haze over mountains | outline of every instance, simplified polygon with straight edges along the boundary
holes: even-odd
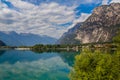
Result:
[[[120,3],[113,3],[109,5],[103,5],[99,7],[95,8],[91,16],[84,22],[80,25],[79,24],[81,23],[76,24],[75,26],[62,36],[58,42],[58,43],[63,44],[71,44],[86,43],[102,42],[108,42],[112,41],[112,39],[116,34],[116,33],[120,27]],[[72,32],[71,34],[71,30],[73,30]],[[73,29],[76,28],[78,29]]]
[[[2,43],[3,41],[6,45],[11,46],[32,46],[36,44],[53,44],[57,41],[55,40],[57,39],[53,38],[46,36],[42,36],[29,33],[21,33],[19,34],[13,31],[8,32],[4,32],[0,31],[0,39]]]

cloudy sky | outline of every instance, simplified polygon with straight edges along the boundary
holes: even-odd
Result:
[[[58,38],[65,32],[72,27],[78,22],[82,22],[88,17],[89,17],[94,8],[98,6],[103,5],[109,4],[115,2],[120,2],[120,0],[0,0],[0,31],[15,31],[18,33],[32,33],[42,35],[47,35],[53,37]]]

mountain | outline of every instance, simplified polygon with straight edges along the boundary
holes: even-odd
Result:
[[[0,46],[5,46],[5,43],[4,42],[0,40]]]
[[[2,32],[1,30],[0,35],[0,39],[2,42],[3,40],[5,44],[9,46],[32,46],[36,44],[54,44],[56,41],[56,39],[46,36],[40,36],[35,34],[27,33],[21,33],[19,34],[13,31],[7,32]]]
[[[120,3],[113,3],[109,5],[103,5],[96,8],[94,10],[91,16],[84,22],[83,22],[80,26],[78,22],[77,26],[78,25],[76,30],[71,32],[74,32],[70,34],[69,35],[69,31],[62,36],[58,41],[60,44],[71,44],[78,43],[79,40],[79,43],[86,43],[101,42],[110,42],[112,39],[116,34],[116,33],[120,27]],[[75,25],[74,27],[76,27]]]
[[[74,27],[68,30],[68,32],[64,33],[61,38],[57,41],[57,44],[79,44],[80,42],[80,41],[75,39],[76,35],[76,32],[82,24],[83,23],[77,23]]]

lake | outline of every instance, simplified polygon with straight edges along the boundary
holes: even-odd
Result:
[[[0,54],[0,80],[69,80],[68,76],[70,71],[71,70],[74,63],[75,55],[79,54],[79,52],[49,52],[37,53],[30,51],[26,51],[12,50],[2,51],[1,49]]]

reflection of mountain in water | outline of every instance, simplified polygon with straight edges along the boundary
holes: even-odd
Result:
[[[49,58],[57,56],[57,54],[47,54],[49,53],[35,54],[34,52],[30,51],[23,51],[13,50],[9,50],[5,52],[3,56],[2,54],[0,58],[0,63],[5,63],[6,62],[11,64],[15,64],[17,62],[26,62],[24,61],[28,62],[35,61],[40,59],[44,60]]]
[[[64,54],[66,55],[61,55],[62,53],[57,53],[57,52],[52,53],[48,53],[36,54],[34,52],[28,51],[16,51],[12,50],[10,51],[6,51],[5,54],[0,57],[0,72],[3,73],[5,73],[0,75],[0,80],[2,79],[3,80],[34,80],[32,79],[36,80],[40,79],[38,80],[69,80],[68,77],[67,78],[69,72],[71,68],[71,66],[69,66],[67,62],[64,62],[64,61],[68,61],[70,60],[66,60],[62,61],[67,57],[67,53],[63,53]],[[5,76],[4,78],[4,74],[8,77],[6,78]],[[69,57],[68,59],[70,59]],[[13,77],[14,76],[16,77]]]
[[[57,53],[58,54],[57,57],[59,55],[65,63],[69,64],[71,67],[74,63],[75,56],[79,54],[81,52],[79,51],[80,52],[70,51],[71,52],[64,50],[66,51],[58,50],[52,50],[50,51],[50,50],[46,52],[50,54],[51,53]],[[43,51],[36,51],[37,54],[43,54],[45,52]]]
[[[0,56],[2,56],[5,52],[5,50],[0,50]]]

